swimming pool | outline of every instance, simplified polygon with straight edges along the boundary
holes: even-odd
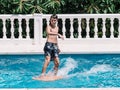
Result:
[[[32,77],[40,74],[42,66],[44,62],[44,57],[41,53],[40,55],[1,55],[0,58],[0,88],[93,88],[120,87],[120,54],[61,54],[60,57],[60,65],[58,73],[58,75],[63,75],[66,77],[62,79],[54,81],[47,82],[39,81],[32,80]],[[47,69],[47,73],[48,72],[52,71],[53,66],[53,62],[51,62]]]

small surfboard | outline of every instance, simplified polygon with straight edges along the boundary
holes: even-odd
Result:
[[[32,79],[36,80],[47,81],[51,81],[58,80],[63,78],[63,76],[41,76],[43,77],[39,76],[37,77],[33,77]]]

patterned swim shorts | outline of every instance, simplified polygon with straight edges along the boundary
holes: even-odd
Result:
[[[59,51],[57,43],[46,42],[44,48],[44,52],[45,56],[50,56],[52,60],[54,57],[58,57],[59,55]]]

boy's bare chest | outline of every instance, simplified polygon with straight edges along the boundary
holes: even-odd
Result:
[[[57,28],[50,28],[50,31],[53,32],[58,32]]]

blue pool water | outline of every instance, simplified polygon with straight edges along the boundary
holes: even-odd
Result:
[[[66,54],[62,55],[61,53],[60,58],[60,65],[58,73],[58,75],[63,75],[66,77],[60,80],[52,81],[47,82],[39,81],[32,80],[32,77],[40,74],[44,61],[44,56],[42,55],[1,55],[0,58],[0,88],[95,88],[116,87],[120,87],[120,54]],[[47,72],[50,72],[52,69],[54,64],[52,63],[54,62],[50,62],[50,64],[47,69]]]

